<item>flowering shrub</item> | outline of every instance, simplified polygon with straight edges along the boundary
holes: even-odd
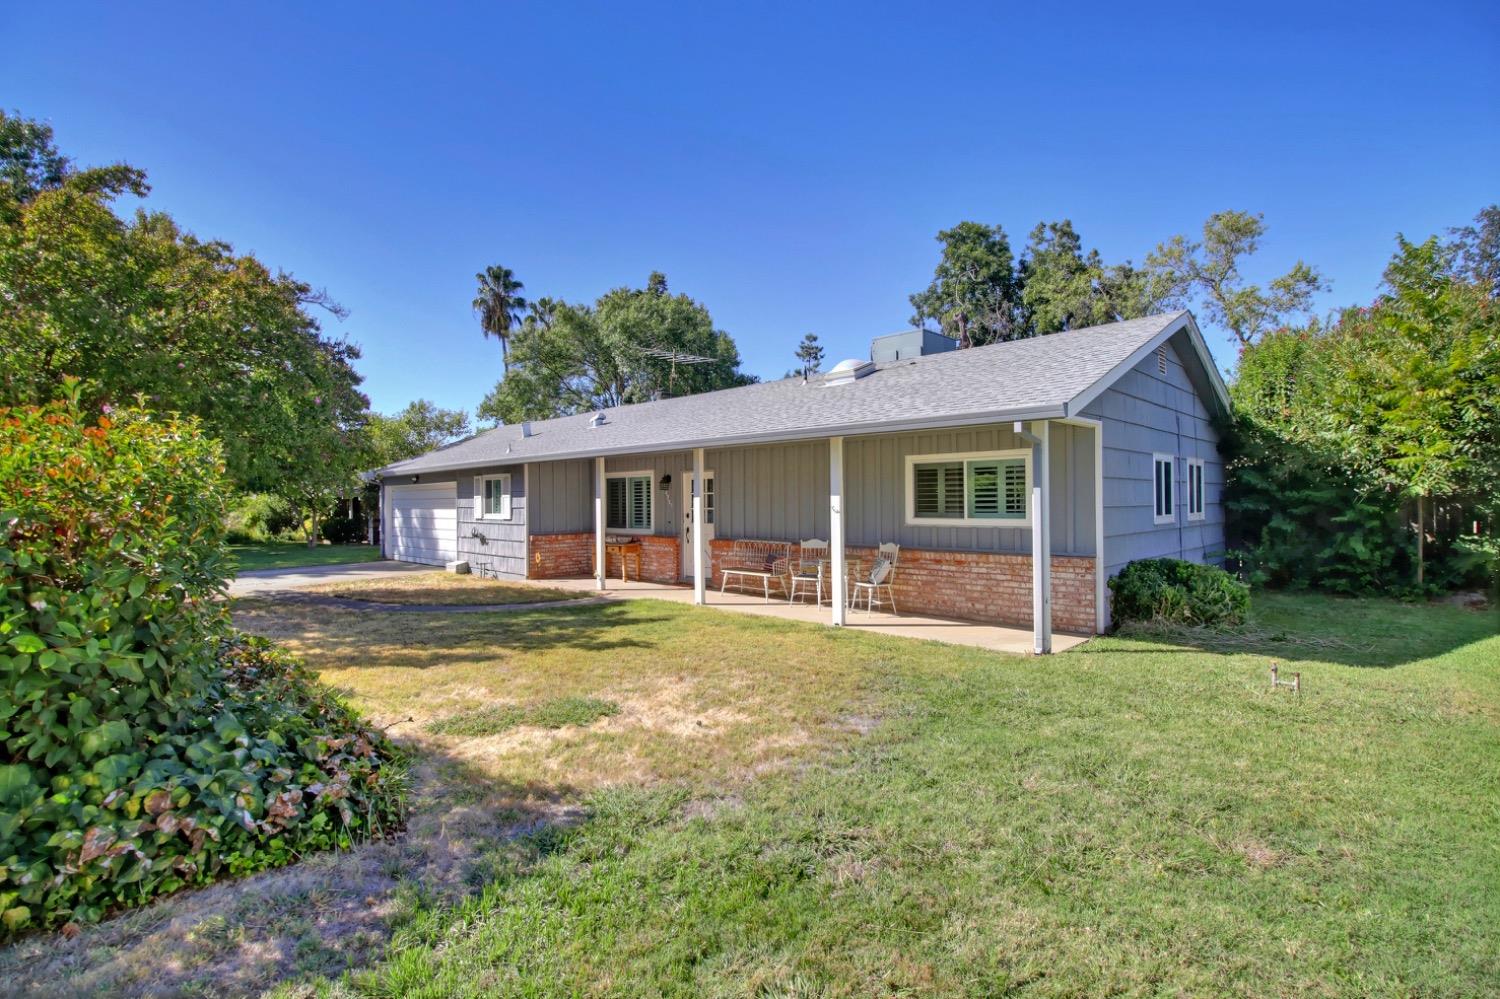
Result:
[[[224,496],[217,448],[189,422],[157,420],[138,410],[119,410],[90,421],[69,401],[0,411],[0,891],[0,933],[94,918],[178,888],[288,862],[308,850],[348,845],[398,822],[404,783],[389,744],[322,689],[301,666],[266,643],[233,635],[220,597],[224,584]]]

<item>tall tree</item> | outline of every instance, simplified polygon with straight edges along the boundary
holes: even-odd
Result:
[[[1266,229],[1262,215],[1227,210],[1210,216],[1203,226],[1203,242],[1194,242],[1179,234],[1161,245],[1145,259],[1151,299],[1171,307],[1187,308],[1195,301],[1201,301],[1208,319],[1230,331],[1243,347],[1253,344],[1266,333],[1311,310],[1314,296],[1328,287],[1319,272],[1299,259],[1288,272],[1270,282],[1266,288],[1247,283],[1240,272],[1243,261],[1257,251]]]
[[[468,412],[461,409],[456,410],[444,409],[425,399],[418,399],[394,415],[372,413],[368,419],[374,465],[380,467],[411,458],[470,436],[473,431]]]
[[[514,337],[511,368],[478,409],[479,418],[507,422],[545,418],[630,403],[732,387],[754,380],[738,370],[740,358],[732,336],[714,328],[708,309],[688,296],[669,293],[665,276],[656,271],[643,289],[617,288],[602,295],[592,307],[545,300],[547,306],[531,310]]]
[[[1018,270],[1022,305],[1031,330],[1040,335],[1149,315],[1152,308],[1144,275],[1129,262],[1107,267],[1096,249],[1083,253],[1082,242],[1069,219],[1060,222],[1040,223],[1032,231]]]
[[[819,371],[825,354],[824,348],[819,344],[817,334],[809,332],[805,334],[796,351],[795,355],[800,365],[802,376],[806,377],[813,373]]]
[[[931,319],[945,334],[956,339],[962,348],[1015,339],[1029,335],[1023,319],[1020,286],[1009,241],[1002,228],[964,220],[952,229],[940,231],[936,237],[943,247],[933,280],[926,289],[910,296],[914,325],[923,326]]]
[[[509,343],[512,332],[518,326],[527,307],[527,302],[519,293],[525,288],[509,268],[493,265],[475,276],[479,286],[472,307],[479,320],[483,335],[487,338],[494,335],[502,347],[502,362],[505,369],[509,368]]]
[[[1472,225],[1451,229],[1454,273],[1462,280],[1471,281],[1485,288],[1491,297],[1500,297],[1500,205],[1491,204],[1477,214]]]
[[[330,451],[330,438],[361,434],[366,405],[353,364],[360,354],[352,344],[324,336],[309,306],[330,304],[325,294],[219,241],[203,240],[183,231],[163,212],[138,211],[129,219],[116,215],[111,201],[123,193],[146,195],[145,174],[129,166],[76,169],[51,147],[50,130],[32,123],[22,129],[7,117],[0,130],[23,141],[7,141],[0,158],[0,296],[0,404],[31,404],[56,398],[69,377],[79,378],[86,405],[122,404],[141,396],[152,409],[200,417],[206,433],[221,440],[228,473],[239,488],[278,492],[290,478],[337,468],[344,454]]]

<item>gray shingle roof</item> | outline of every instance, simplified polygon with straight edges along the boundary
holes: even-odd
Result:
[[[590,427],[590,413],[532,422],[533,435],[525,438],[519,425],[506,425],[384,469],[391,474],[430,472],[512,463],[708,447],[1020,419],[1069,416],[1068,405],[1104,379],[1120,374],[1126,361],[1186,314],[1178,312],[994,345],[881,364],[873,373],[848,384],[832,385],[792,378],[714,392],[607,409],[603,426]],[[1186,326],[1201,340],[1189,317]]]

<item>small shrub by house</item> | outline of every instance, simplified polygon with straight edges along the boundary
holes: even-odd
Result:
[[[1250,600],[1249,587],[1219,567],[1167,558],[1132,561],[1108,583],[1113,595],[1113,617],[1116,624],[1131,622],[1181,624],[1200,626],[1236,626],[1243,623],[1249,611]]]
[[[224,494],[218,450],[191,422],[155,419],[140,411],[123,409],[91,419],[68,401],[0,411],[0,808],[0,933],[89,920],[182,887],[289,862],[307,851],[347,845],[399,822],[404,777],[390,745],[274,646],[234,635],[220,597],[225,580]]]

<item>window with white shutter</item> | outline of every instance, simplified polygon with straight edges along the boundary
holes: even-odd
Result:
[[[1030,450],[965,454],[913,456],[907,458],[907,523],[913,526],[1029,526]]]

